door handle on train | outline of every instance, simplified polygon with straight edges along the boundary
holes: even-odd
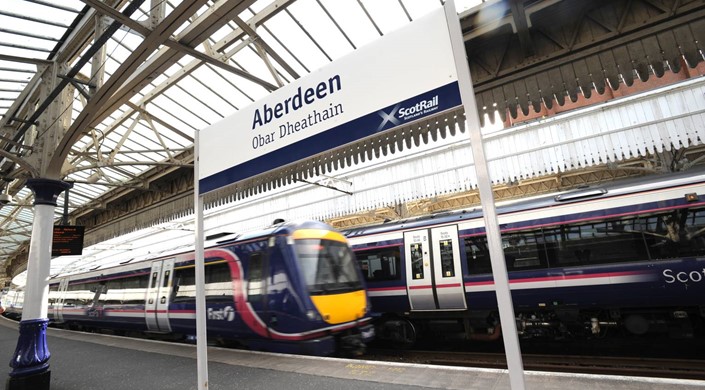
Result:
[[[166,298],[164,295],[162,298],[161,296],[160,302],[161,304],[165,304],[166,302]]]

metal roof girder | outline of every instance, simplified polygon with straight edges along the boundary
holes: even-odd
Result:
[[[61,176],[61,167],[73,144],[81,137],[81,129],[99,124],[107,115],[104,109],[108,106],[112,106],[111,102],[115,101],[119,104],[129,99],[135,92],[126,93],[121,96],[113,93],[121,86],[125,86],[129,76],[139,69],[140,65],[153,54],[155,49],[165,42],[174,31],[182,25],[187,18],[198,10],[201,6],[205,4],[206,0],[195,0],[179,4],[175,9],[128,57],[120,66],[115,73],[88,103],[87,107],[80,113],[63,138],[59,142],[50,162],[47,167],[46,173],[49,178]]]

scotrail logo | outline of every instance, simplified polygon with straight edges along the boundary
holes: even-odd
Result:
[[[383,120],[377,130],[380,131],[386,127],[388,123],[391,123],[393,128],[404,122],[424,116],[438,109],[439,105],[439,98],[436,94],[432,99],[418,101],[418,102],[412,106],[406,107],[401,107],[401,104],[398,104],[393,107],[390,113],[387,113],[381,110],[377,113],[382,117]]]

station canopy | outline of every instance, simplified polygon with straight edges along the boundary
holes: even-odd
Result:
[[[201,1],[143,0],[3,0],[0,9],[0,133],[2,190],[14,200],[0,209],[0,267],[28,246],[32,228],[32,192],[24,185],[35,144],[59,118],[66,118],[70,151],[61,170],[61,179],[75,183],[67,203],[60,196],[55,221],[59,222],[63,215],[106,206],[95,200],[131,188],[145,188],[146,176],[156,168],[192,166],[194,133],[265,97],[269,93],[440,7],[442,0],[236,0]],[[75,258],[52,262],[52,273],[90,268],[104,256],[98,251],[120,251],[119,244],[102,243],[79,264]],[[480,4],[482,0],[455,0],[459,14]],[[50,102],[54,99],[68,98],[61,113]],[[166,18],[179,22],[171,30],[159,23]],[[141,58],[134,54],[141,50],[148,50]],[[153,233],[133,233],[149,237]]]

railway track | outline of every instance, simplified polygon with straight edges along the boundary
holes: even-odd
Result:
[[[627,376],[657,377],[664,378],[705,380],[705,360],[691,359],[674,359],[594,356],[558,355],[523,354],[522,358],[525,370]],[[369,360],[377,360],[438,365],[489,368],[507,368],[506,360],[504,354],[498,353],[419,351],[415,350],[404,351],[396,350],[370,349],[363,358]]]

